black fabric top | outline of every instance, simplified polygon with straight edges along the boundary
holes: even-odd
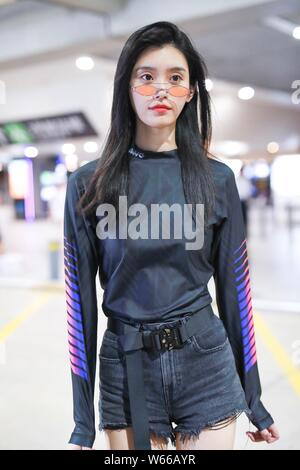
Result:
[[[97,352],[97,321],[98,313],[96,285],[97,273],[104,292],[102,306],[103,314],[131,321],[165,321],[175,319],[188,312],[194,313],[212,302],[207,285],[212,275],[215,281],[218,311],[226,329],[248,405],[252,412],[250,419],[258,429],[264,429],[274,422],[260,400],[261,388],[257,364],[246,237],[240,201],[233,172],[227,165],[217,160],[208,159],[216,187],[216,207],[204,234],[204,243],[201,249],[191,250],[186,249],[186,243],[193,241],[182,235],[175,237],[170,223],[170,238],[162,238],[162,223],[150,221],[152,204],[175,204],[184,211],[183,206],[187,202],[184,195],[181,173],[181,160],[177,149],[156,152],[142,149],[135,144],[128,149],[129,167],[129,190],[127,207],[132,209],[132,204],[143,204],[142,212],[130,212],[127,216],[128,227],[141,216],[137,230],[143,234],[140,238],[121,237],[120,227],[106,226],[107,239],[98,238],[101,222],[107,221],[107,213],[97,215],[97,225],[75,211],[76,202],[96,169],[99,159],[94,160],[76,170],[69,178],[66,195],[64,225],[65,275],[69,346],[73,393],[75,428],[69,442],[91,446],[95,438],[94,409],[94,387]],[[158,238],[151,238],[151,230],[157,229]]]

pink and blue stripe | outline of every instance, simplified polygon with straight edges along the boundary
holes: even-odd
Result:
[[[245,371],[248,372],[257,360],[253,315],[250,280],[246,238],[234,252],[234,263],[233,265],[236,289],[237,293],[237,299],[239,307],[240,318],[242,331],[243,343],[244,363]]]
[[[88,381],[88,373],[84,334],[82,316],[80,293],[78,275],[78,259],[76,247],[64,236],[64,261],[65,283],[65,288],[67,311],[68,337],[70,362],[72,372]]]

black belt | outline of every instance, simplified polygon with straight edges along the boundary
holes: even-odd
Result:
[[[160,351],[183,347],[185,342],[205,325],[206,320],[214,314],[211,303],[189,317],[185,323],[181,323],[179,318],[177,326],[168,326],[168,322],[165,322],[161,328],[157,330],[140,330],[141,323],[128,323],[120,319],[109,317],[107,323],[107,329],[119,335],[119,341],[125,354],[128,385],[130,408],[135,448],[137,450],[151,450],[149,425],[149,421],[146,402],[144,384],[143,366],[141,349],[154,349]],[[177,322],[172,319],[172,323]]]

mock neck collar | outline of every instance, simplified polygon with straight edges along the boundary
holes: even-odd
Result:
[[[142,149],[134,143],[129,147],[128,152],[128,153],[132,158],[141,160],[148,159],[179,159],[178,152],[178,148],[170,149],[172,150],[158,151],[148,150]]]

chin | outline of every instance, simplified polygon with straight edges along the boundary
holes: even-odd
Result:
[[[163,127],[172,125],[175,123],[174,119],[171,120],[170,118],[166,119],[166,117],[162,116],[158,116],[146,122],[145,124],[152,127]]]

